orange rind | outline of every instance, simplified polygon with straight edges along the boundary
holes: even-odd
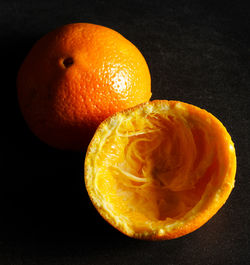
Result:
[[[102,217],[114,227],[126,235],[134,238],[152,240],[171,239],[186,235],[202,226],[221,208],[228,198],[234,186],[236,169],[236,157],[234,145],[228,132],[221,122],[211,114],[205,110],[189,104],[177,101],[156,100],[119,112],[108,118],[99,126],[88,148],[85,161],[85,183],[90,198],[93,204]]]

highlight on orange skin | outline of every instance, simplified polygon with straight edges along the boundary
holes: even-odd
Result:
[[[226,201],[234,185],[236,166],[236,158],[234,146],[230,136],[221,122],[208,112],[192,105],[176,101],[157,100],[117,113],[103,122],[97,130],[89,146],[85,161],[85,184],[91,200],[98,211],[108,222],[123,233],[131,237],[143,239],[170,239],[182,236],[191,232],[203,225],[219,210]]]

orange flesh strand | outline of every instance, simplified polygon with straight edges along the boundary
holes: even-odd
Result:
[[[159,114],[148,114],[146,117],[133,120],[129,119],[124,119],[116,129],[115,134],[111,134],[106,140],[98,160],[100,174],[97,174],[97,187],[104,196],[106,201],[110,203],[114,211],[127,218],[132,222],[136,220],[137,225],[141,220],[141,224],[145,224],[145,221],[160,221],[171,222],[180,218],[193,208],[199,201],[208,183],[211,179],[212,175],[218,171],[218,164],[216,144],[212,139],[209,130],[206,126],[200,126],[196,123],[180,116],[170,115],[164,117]]]

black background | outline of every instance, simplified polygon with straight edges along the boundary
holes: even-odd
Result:
[[[250,164],[249,128],[250,52],[250,14],[248,6],[239,1],[191,1],[83,1],[59,1],[45,0],[40,2],[32,1],[6,1],[0,0],[1,26],[0,30],[1,72],[1,143],[0,210],[0,265],[39,264],[53,265],[98,264],[245,264],[250,262],[249,250],[250,194],[249,168]],[[91,204],[84,187],[83,175],[84,153],[61,151],[49,147],[41,142],[31,133],[23,120],[18,107],[15,84],[17,72],[24,58],[33,45],[42,35],[61,25],[75,22],[89,22],[103,25],[118,31],[137,46],[145,57],[151,71],[153,99],[174,99],[190,103],[206,109],[222,121],[231,135],[236,147],[238,164],[235,188],[223,208],[206,224],[195,232],[175,240],[158,242],[142,241],[128,238],[107,224],[98,214]]]

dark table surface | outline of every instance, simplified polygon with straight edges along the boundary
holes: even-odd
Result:
[[[2,142],[0,188],[0,265],[15,265],[44,264],[48,265],[103,264],[249,264],[250,182],[249,178],[250,156],[249,136],[250,56],[250,14],[248,6],[236,1],[199,1],[141,1],[82,1],[59,1],[45,0],[40,2],[24,0],[20,1],[1,0],[0,5],[1,62],[3,70],[1,72],[1,128]],[[83,175],[84,152],[76,152],[60,151],[49,147],[38,140],[29,130],[21,116],[17,102],[15,85],[17,72],[24,58],[36,40],[49,31],[61,25],[75,22],[89,22],[103,25],[118,31],[137,46],[145,57],[151,71],[153,99],[174,99],[190,103],[206,109],[222,121],[231,135],[236,147],[238,164],[235,188],[227,202],[217,214],[201,228],[194,232],[181,238],[169,241],[151,242],[130,239],[114,229],[101,218],[91,204],[84,188]]]

